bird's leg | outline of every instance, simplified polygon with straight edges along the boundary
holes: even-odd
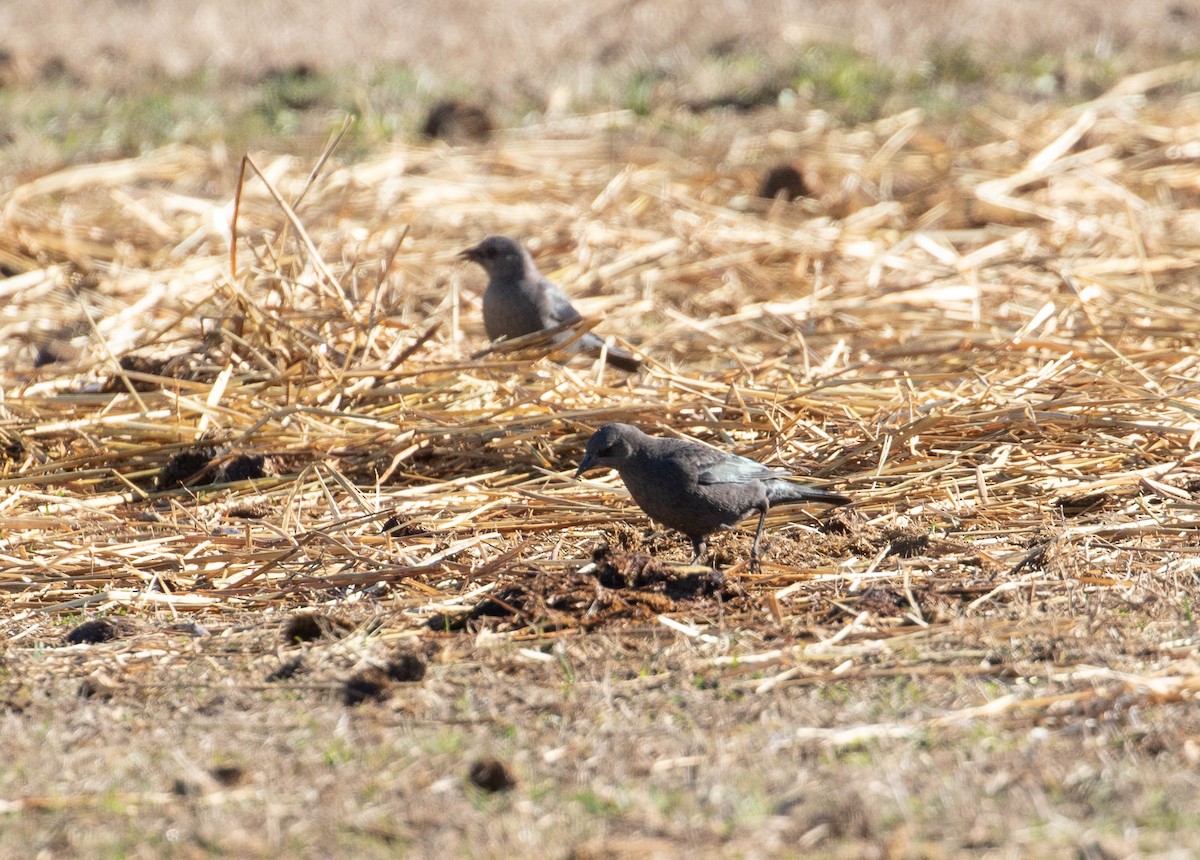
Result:
[[[751,550],[751,557],[750,566],[752,571],[757,572],[760,568],[759,550],[761,537],[764,527],[765,520],[769,507],[769,502],[764,501],[759,508],[760,514]]]
[[[694,537],[692,541],[695,554],[691,562],[694,565],[699,564],[705,554],[706,548],[706,544],[703,537]]]

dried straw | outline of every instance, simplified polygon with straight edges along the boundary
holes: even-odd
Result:
[[[360,600],[376,606],[379,636],[427,630],[431,616],[464,616],[513,585],[540,597],[487,626],[488,635],[527,640],[595,627],[595,584],[573,577],[599,541],[682,560],[686,542],[645,536],[646,522],[610,477],[576,483],[569,474],[591,429],[612,419],[715,443],[833,484],[858,502],[831,530],[792,511],[773,515],[763,573],[746,571],[744,534],[715,542],[741,594],[724,617],[713,600],[668,598],[605,605],[607,630],[660,628],[694,640],[704,659],[731,660],[722,626],[795,625],[810,641],[771,657],[784,673],[758,685],[809,683],[869,654],[901,672],[900,643],[919,641],[927,659],[968,619],[1008,623],[1013,607],[1056,600],[1067,618],[1100,591],[1122,600],[1179,600],[1194,588],[1200,422],[1196,345],[1200,227],[1194,148],[1200,101],[1149,101],[1140,87],[1162,86],[1161,76],[1125,82],[1090,104],[1002,118],[979,109],[954,136],[915,111],[844,130],[802,115],[723,125],[685,147],[641,139],[621,113],[525,128],[481,149],[401,144],[362,163],[307,165],[287,156],[256,154],[236,191],[228,167],[193,149],[171,148],[124,162],[72,167],[16,187],[0,204],[4,390],[0,487],[0,579],[5,634],[34,638],[51,614],[129,607],[205,619]],[[648,355],[648,370],[632,378],[579,359],[557,364],[536,341],[486,350],[479,321],[479,273],[454,261],[456,252],[491,232],[521,236],[598,330]],[[757,201],[739,178],[787,155],[828,189],[822,199],[786,204]],[[221,470],[162,483],[163,469],[203,447]],[[1195,690],[1195,673],[1154,682],[1160,696]],[[229,471],[239,454],[264,458],[256,477]],[[580,595],[577,608],[553,610],[555,588]]]

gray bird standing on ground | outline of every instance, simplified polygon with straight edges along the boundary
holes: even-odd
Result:
[[[577,320],[582,317],[563,292],[552,282],[540,274],[529,254],[521,244],[505,237],[494,236],[458,254],[463,258],[479,264],[490,276],[482,301],[485,330],[491,340],[520,337]],[[640,367],[640,360],[621,350],[609,347],[606,354],[608,363],[626,372],[636,372]],[[604,343],[590,331],[577,340],[572,347],[592,355],[599,355]],[[566,340],[570,333],[564,332],[557,340]]]
[[[846,496],[795,483],[786,472],[771,469],[751,459],[727,453],[696,442],[672,438],[655,438],[628,424],[615,423],[602,426],[588,439],[585,455],[576,472],[576,478],[593,468],[610,467],[617,470],[636,503],[649,517],[690,537],[696,554],[693,563],[698,563],[705,553],[705,538],[714,531],[731,527],[755,511],[760,512],[750,557],[756,562],[766,514],[771,505],[798,502],[820,502],[835,505],[851,503]]]

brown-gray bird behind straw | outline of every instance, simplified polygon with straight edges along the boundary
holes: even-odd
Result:
[[[462,252],[458,256],[479,264],[487,273],[489,278],[482,302],[485,329],[490,339],[513,338],[531,334],[578,320],[581,316],[558,286],[540,274],[530,255],[520,243],[506,237],[494,236]],[[640,369],[641,361],[623,350],[609,347],[606,354],[608,363],[628,373]],[[599,355],[604,345],[600,338],[589,331],[572,344],[572,348],[590,355]],[[565,331],[556,341],[566,341],[571,334]]]
[[[650,518],[683,533],[692,541],[697,564],[706,552],[705,538],[712,532],[735,525],[755,511],[760,513],[750,557],[756,562],[766,514],[771,505],[804,502],[819,502],[834,505],[848,504],[851,500],[843,495],[795,483],[787,472],[771,469],[755,461],[688,440],[651,437],[632,425],[615,423],[602,426],[588,439],[585,455],[576,472],[576,478],[593,468],[610,467],[617,470],[635,502]]]

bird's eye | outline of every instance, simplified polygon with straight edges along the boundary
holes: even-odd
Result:
[[[606,457],[612,455],[615,451],[615,445],[608,445],[601,449],[598,453],[600,457]]]

